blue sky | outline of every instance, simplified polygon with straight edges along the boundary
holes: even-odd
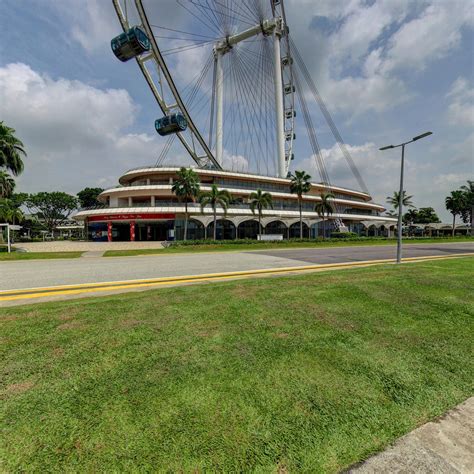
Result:
[[[474,177],[473,3],[468,0],[386,0],[372,1],[286,0],[286,8],[291,34],[332,114],[375,200],[381,202],[398,187],[399,151],[378,152],[380,146],[405,140],[427,130],[433,130],[433,136],[410,146],[407,150],[406,188],[418,207],[433,205],[444,221],[450,219],[443,206],[445,195]],[[26,171],[18,180],[19,190],[29,192],[57,189],[75,193],[86,186],[113,186],[122,172],[129,168],[155,162],[164,144],[152,128],[159,111],[134,61],[122,65],[110,51],[110,39],[121,31],[110,0],[0,0],[3,27],[0,32],[0,118],[15,128],[27,147]],[[333,183],[355,187],[340,153],[314,105],[310,104],[323,154]],[[183,26],[202,32],[171,0],[145,1],[157,22],[176,28]],[[307,141],[300,138],[305,129],[298,123],[294,169],[306,169],[319,181],[319,176]],[[166,162],[191,163],[182,149],[175,148]],[[200,60],[200,55],[188,53],[180,66],[184,71]]]

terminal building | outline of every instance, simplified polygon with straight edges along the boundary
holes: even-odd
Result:
[[[179,167],[141,167],[128,171],[120,177],[118,186],[103,191],[99,197],[101,205],[94,208],[82,209],[74,216],[75,220],[84,222],[89,240],[108,241],[158,241],[183,239],[185,205],[173,193],[171,188]],[[259,235],[258,215],[253,214],[248,203],[250,194],[258,189],[271,193],[273,200],[273,208],[264,210],[262,219],[263,233],[285,238],[299,238],[299,212],[298,197],[290,192],[290,179],[208,169],[194,169],[199,176],[201,191],[209,191],[212,184],[229,191],[233,198],[227,210],[217,207],[217,239],[255,238]],[[370,194],[335,186],[329,186],[319,183],[312,183],[310,191],[302,197],[303,238],[320,238],[326,228],[326,237],[335,229],[329,221],[337,219],[345,225],[349,231],[362,235],[393,235],[396,219],[380,216],[385,210],[384,206],[373,203]],[[188,227],[188,239],[198,239],[211,238],[213,234],[213,211],[211,207],[201,208],[199,203],[188,203],[189,220]],[[321,200],[320,195],[330,191],[335,197],[333,214],[326,218],[326,224],[315,210],[316,203]]]

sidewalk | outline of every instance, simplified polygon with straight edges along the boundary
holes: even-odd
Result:
[[[122,242],[97,242],[75,241],[47,241],[45,242],[29,242],[25,243],[19,242],[14,244],[14,247],[23,249],[28,252],[51,252],[74,251],[85,251],[104,252],[110,250],[152,249],[158,249],[163,247],[161,242],[157,241],[130,242],[126,241]]]
[[[426,424],[399,439],[394,445],[383,452],[372,457],[360,465],[349,470],[349,473],[367,474],[392,473],[447,473],[451,474],[466,473],[474,474],[474,396],[467,400],[437,420]]]

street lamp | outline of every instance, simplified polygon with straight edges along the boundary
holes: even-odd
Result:
[[[378,149],[382,151],[395,148],[402,147],[401,164],[400,184],[399,199],[398,211],[397,238],[397,263],[401,263],[402,253],[402,213],[403,193],[404,163],[405,145],[426,137],[432,134],[431,130],[415,137],[411,140],[397,145],[388,145]]]

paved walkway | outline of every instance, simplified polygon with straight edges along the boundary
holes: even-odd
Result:
[[[110,250],[150,249],[162,248],[162,243],[157,241],[149,242],[96,242],[74,241],[47,241],[43,242],[15,243],[14,248],[23,249],[28,252],[51,252],[74,251],[99,251],[104,252]]]
[[[401,438],[391,447],[385,451],[371,458],[359,466],[348,471],[351,473],[365,474],[396,473],[413,474],[417,473],[470,474],[474,473],[474,397],[472,397],[439,419],[424,425]]]
[[[99,250],[91,250],[93,251],[88,251],[84,252],[81,256],[83,258],[92,258],[101,257],[104,255],[105,251]]]

